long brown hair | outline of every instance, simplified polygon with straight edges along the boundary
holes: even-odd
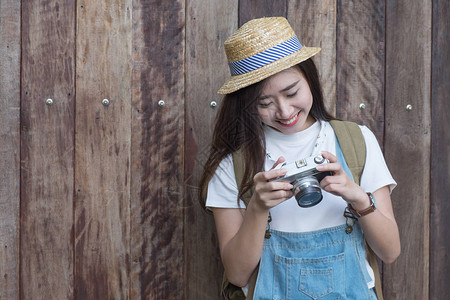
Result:
[[[207,193],[207,187],[209,182],[221,161],[227,156],[239,150],[243,153],[246,164],[245,165],[243,180],[240,184],[238,182],[239,189],[237,202],[252,187],[254,175],[263,170],[265,157],[265,138],[261,120],[258,113],[257,106],[257,99],[261,94],[267,79],[266,79],[230,94],[224,96],[218,114],[213,134],[209,158],[205,164],[199,185],[199,201],[203,208],[205,208]],[[313,98],[313,102],[310,113],[316,120],[330,120],[335,119],[326,110],[324,104],[322,90],[319,79],[317,69],[311,58],[296,65],[305,77],[309,85]]]

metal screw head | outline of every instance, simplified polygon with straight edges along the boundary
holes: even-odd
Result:
[[[406,110],[409,111],[411,111],[413,107],[411,106],[413,105],[409,104],[406,106]]]
[[[364,103],[360,103],[362,104],[359,104],[359,109],[361,109],[362,110],[366,108],[366,105]]]
[[[104,106],[109,106],[110,104],[110,100],[106,99],[104,99],[103,98],[102,103]]]
[[[47,98],[49,99],[46,99],[45,103],[48,105],[53,105],[53,100],[51,98]]]
[[[158,103],[159,106],[162,107],[165,105],[165,101],[163,100],[159,100]]]
[[[213,100],[213,101],[210,102],[210,107],[213,108],[217,107],[217,102]]]

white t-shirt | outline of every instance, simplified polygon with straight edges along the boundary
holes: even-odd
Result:
[[[343,213],[347,203],[341,198],[322,190],[323,199],[318,205],[308,208],[299,207],[295,198],[293,197],[270,209],[272,219],[271,228],[276,230],[290,232],[307,232],[345,224]],[[291,135],[286,135],[266,126],[264,128],[266,140],[266,151],[265,170],[269,170],[281,155],[288,162],[312,156],[321,128],[321,122],[317,121],[311,126],[305,130]],[[375,136],[366,126],[360,126],[366,143],[366,158],[365,167],[361,176],[360,185],[367,192],[373,192],[385,186],[389,186],[391,191],[397,185],[389,171]],[[206,207],[231,208],[238,208],[237,198],[238,192],[231,154],[221,162],[209,183],[206,203]],[[332,128],[328,122],[322,122],[323,126],[320,149],[314,150],[319,152],[325,150],[336,155],[336,137]],[[245,209],[245,205],[241,200],[240,207]]]
[[[344,210],[347,204],[342,198],[322,190],[323,198],[321,202],[313,207],[305,208],[299,207],[294,196],[269,210],[273,221],[269,224],[273,230],[288,232],[304,232],[313,231],[345,224]],[[318,121],[305,130],[294,134],[286,135],[275,130],[268,126],[264,126],[266,142],[266,148],[265,171],[271,169],[278,157],[283,156],[287,162],[309,157],[324,150],[336,155],[336,137],[333,129],[329,123]],[[391,191],[397,185],[392,177],[385,162],[384,157],[374,134],[366,126],[360,126],[366,145],[366,157],[365,166],[360,181],[361,188],[367,192],[373,192],[385,186],[389,186]],[[208,185],[206,207],[227,208],[239,208],[237,201],[238,189],[235,178],[232,156],[228,155],[219,165]],[[366,263],[370,274],[373,280],[373,272],[367,261]],[[245,204],[240,200],[240,208],[245,208]],[[371,282],[367,284],[371,289],[375,284]]]

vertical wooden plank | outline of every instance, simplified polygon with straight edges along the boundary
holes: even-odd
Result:
[[[133,2],[133,53],[134,63],[132,89],[132,153],[131,174],[132,178],[131,227],[131,299],[184,299],[184,273],[183,237],[184,231],[183,223],[184,209],[183,205],[184,161],[183,151],[184,139],[184,106],[185,2],[180,0],[168,1],[137,1]],[[164,106],[157,105],[161,99],[165,102]]]
[[[313,58],[318,70],[323,91],[325,106],[332,115],[336,115],[336,0],[314,1],[303,0],[299,1],[288,1],[287,17],[291,25],[297,34],[302,45],[313,47],[320,47],[323,49]]]
[[[72,237],[73,221],[73,190],[74,172],[73,168],[74,148],[74,120],[75,22],[74,1],[48,1],[44,2],[22,1],[22,69],[21,110],[21,218],[20,253],[21,257],[20,274],[20,291],[22,299],[70,299],[73,295],[73,241]],[[46,105],[46,98],[53,98],[53,105]]]
[[[337,116],[342,119],[354,121],[368,126],[378,138],[379,144],[383,144],[384,124],[384,101],[385,25],[385,0],[346,1],[338,0],[337,55]],[[365,104],[365,110],[358,107],[361,103]]]
[[[231,1],[213,0],[209,1],[197,0],[190,0],[187,5],[186,32],[186,93],[185,107],[186,111],[185,146],[185,156],[186,160],[185,169],[186,184],[185,203],[185,240],[186,299],[219,299],[223,268],[221,263],[213,216],[204,212],[198,202],[198,182],[208,155],[215,115],[217,110],[210,106],[211,101],[215,101],[220,104],[221,97],[216,92],[230,75],[223,45],[226,39],[237,29],[238,21],[238,8],[237,1]]]
[[[239,3],[239,26],[243,25],[243,24],[252,19],[256,18],[277,16],[286,17],[287,13],[287,0],[279,0],[275,1],[271,0],[240,0]]]
[[[450,124],[448,116],[450,109],[450,103],[449,99],[450,89],[450,2],[443,0],[434,0],[433,4],[432,71],[431,99],[432,103],[431,162],[431,209],[430,252],[430,299],[444,299],[450,295],[450,265],[449,261],[450,245],[450,204],[449,200],[450,190],[449,180],[450,176]]]
[[[395,263],[384,266],[383,282],[386,299],[428,299],[429,285],[429,268],[430,158],[430,136],[431,118],[430,114],[431,42],[431,1],[413,0],[386,1],[386,83],[385,156],[392,173],[398,184],[392,195],[394,209],[399,228],[402,245],[402,253]],[[407,104],[412,105],[412,110],[406,111]]]
[[[11,0],[0,2],[0,38],[2,42],[0,48],[0,162],[0,280],[0,299],[19,299],[19,238],[20,174],[20,49],[20,13],[21,7],[20,2]]]
[[[130,156],[131,120],[131,0],[103,1],[93,1],[83,0],[77,2],[77,30],[76,51],[77,75],[76,88],[75,181],[75,204],[74,208],[75,226],[75,299],[127,299],[129,295],[130,225]],[[102,105],[103,98],[110,101],[109,106]]]

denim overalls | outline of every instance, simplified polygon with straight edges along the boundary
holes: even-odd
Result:
[[[348,235],[345,230],[347,225],[342,225],[311,232],[293,233],[270,230],[271,235],[270,239],[265,239],[253,299],[268,299],[281,300],[296,299],[300,300],[305,299],[353,299],[357,300],[376,299],[373,290],[368,288],[367,284],[371,279],[366,267],[366,253],[362,232],[358,222],[353,225],[353,231]],[[352,176],[345,161],[339,144],[336,140],[337,158],[349,176]]]

